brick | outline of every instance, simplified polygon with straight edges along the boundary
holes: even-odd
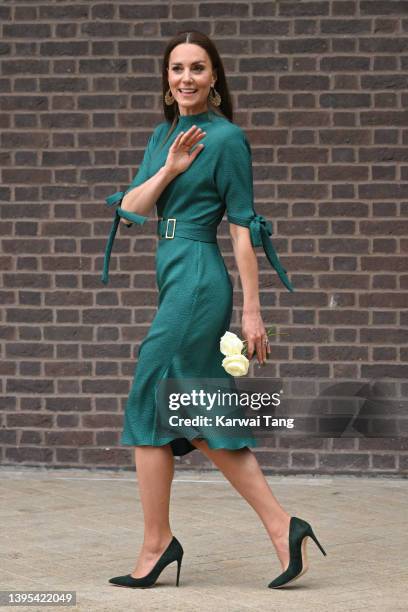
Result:
[[[297,468],[315,468],[317,463],[315,453],[291,453],[291,466]]]
[[[67,396],[63,397],[50,397],[46,398],[45,403],[45,410],[53,412],[57,412],[57,413],[66,411],[71,412],[71,411],[80,412],[86,412],[91,410],[91,399],[72,396],[73,397]]]
[[[365,72],[369,70],[370,64],[370,57],[343,56],[339,57],[325,57],[321,59],[320,68],[323,71],[334,72],[345,71],[349,72],[363,71]]]
[[[347,19],[343,20],[339,19],[321,19],[321,34],[338,34],[342,35],[349,34],[351,35],[366,34],[370,33],[370,29],[371,23],[369,19]]]
[[[76,447],[85,446],[92,446],[94,435],[92,431],[81,431],[74,430],[70,431],[65,431],[61,432],[55,431],[45,433],[45,444],[52,446],[72,446]]]
[[[392,271],[406,271],[408,263],[405,257],[392,256],[388,256],[380,257],[373,256],[369,257],[361,257],[361,270],[371,270],[376,272],[380,270],[383,272]]]
[[[120,433],[113,431],[107,431],[103,432],[96,432],[96,444],[103,446],[113,446],[115,447],[119,445],[119,441]]]
[[[337,342],[356,342],[357,338],[357,331],[352,329],[348,329],[343,328],[334,330],[334,341]]]
[[[328,40],[324,38],[297,38],[299,39],[279,40],[278,43],[279,54],[301,54],[305,53],[318,54],[322,54],[328,52],[329,48]]]
[[[56,461],[60,464],[74,465],[79,463],[80,455],[78,449],[62,448],[56,448]]]
[[[51,36],[51,24],[42,24],[24,23],[6,24],[6,22],[3,26],[3,34],[4,38],[22,38],[39,39],[46,38]]]
[[[318,179],[322,181],[361,181],[368,180],[369,176],[369,168],[365,166],[351,165],[334,165],[336,166],[320,167],[318,170]]]
[[[274,450],[275,451],[256,451],[256,457],[262,469],[266,465],[270,470],[273,465],[273,470],[277,470],[280,468],[289,467],[289,456],[285,453],[280,453]]]
[[[379,438],[372,437],[368,438],[358,438],[358,444],[359,450],[381,451],[381,450],[404,451],[408,450],[408,438]]]
[[[384,15],[397,14],[399,17],[403,14],[408,14],[408,9],[407,5],[406,0],[362,0],[360,3],[360,11],[362,15]]]
[[[77,427],[79,423],[79,417],[80,416],[76,415],[62,414],[64,415],[58,415],[56,420],[58,427],[64,428],[66,427],[70,428]]]
[[[14,445],[17,443],[17,430],[10,430],[0,429],[0,442],[1,444]]]
[[[6,447],[5,452],[5,459],[16,464],[28,464],[35,465],[40,463],[50,465],[53,459],[53,450],[48,448],[22,446],[16,448]]]
[[[333,0],[332,7],[332,16],[349,15],[355,15],[357,11],[357,4],[356,0]]]
[[[51,427],[53,423],[53,419],[52,415],[36,413],[35,414],[25,413],[18,413],[14,414],[7,414],[7,427],[35,427],[46,428]]]
[[[361,453],[331,453],[333,454],[318,453],[318,467],[329,469],[341,469],[349,471],[356,471],[367,470],[369,466],[369,459],[368,455]]]
[[[355,274],[353,275],[334,274],[330,275],[319,275],[319,287],[329,289],[352,289],[359,290],[369,289],[370,283],[370,277],[367,275]]]
[[[358,189],[359,197],[363,198],[384,199],[403,199],[408,197],[408,185],[395,183],[376,183],[374,184],[362,184],[358,185]]]
[[[25,444],[30,445],[30,444],[41,445],[43,442],[43,436],[42,432],[36,431],[29,431],[23,430],[22,432],[21,430],[20,443],[21,445]]]
[[[319,359],[327,361],[344,361],[348,362],[353,361],[368,360],[368,349],[364,347],[354,346],[343,346],[336,344],[332,346],[322,346],[318,347],[318,353]]]
[[[318,240],[319,246],[319,253],[341,253],[343,252],[361,254],[367,253],[369,249],[369,241],[365,239],[355,238],[349,238],[345,239],[341,238],[321,238]]]
[[[297,377],[295,378],[304,377],[308,378],[313,377],[327,377],[329,374],[329,369],[328,365],[324,364],[314,364],[310,363],[306,364],[299,364],[282,363],[279,368],[280,376],[285,377]]]
[[[279,89],[282,90],[288,89],[289,90],[309,90],[318,91],[330,88],[329,87],[329,78],[325,76],[309,75],[291,75],[289,76],[281,76],[279,79]]]
[[[396,461],[397,457],[389,454],[372,454],[372,466],[377,469],[384,470],[396,470]]]
[[[387,377],[396,378],[406,379],[408,376],[408,364],[399,364],[395,363],[391,364],[381,364],[361,364],[361,374],[363,378]]]
[[[304,1],[300,3],[298,2],[287,2],[287,1],[278,3],[278,12],[279,16],[301,17],[308,16],[323,16],[329,14],[330,6],[330,1]]]
[[[257,21],[254,20],[250,21],[242,21],[240,24],[240,34],[247,36],[256,35],[270,36],[274,35],[277,36],[284,36],[289,33],[290,23],[287,21],[276,21],[264,19]],[[216,7],[218,5],[212,5],[212,7]]]
[[[365,93],[359,94],[361,93],[329,93],[327,94],[321,94],[320,99],[320,103],[322,107],[339,108],[353,108],[370,107],[370,95]]]
[[[372,351],[372,357],[373,361],[396,361],[398,356],[396,348],[388,347],[375,347]]]
[[[124,466],[133,464],[133,460],[128,448],[108,449],[110,450],[93,448],[95,449],[83,449],[82,454],[82,463],[86,465],[94,465],[102,467],[107,466],[115,466],[120,465]]]

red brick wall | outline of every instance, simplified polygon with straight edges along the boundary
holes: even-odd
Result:
[[[260,253],[263,316],[268,324],[277,323],[284,335],[273,346],[273,354],[263,376],[365,380],[387,377],[406,396],[408,371],[408,237],[408,92],[408,1],[189,2],[31,2],[4,0],[0,7],[1,29],[0,56],[2,75],[0,79],[2,280],[1,297],[1,460],[3,464],[70,466],[132,466],[132,451],[118,444],[123,412],[139,345],[154,315],[157,297],[154,274],[154,222],[130,231],[121,226],[112,257],[110,285],[105,288],[100,281],[103,252],[112,217],[103,197],[128,184],[139,164],[150,130],[161,120],[160,65],[165,42],[180,29],[197,28],[213,37],[223,58],[236,109],[235,121],[246,130],[253,149],[256,208],[274,221],[275,243],[297,291],[292,295],[281,287]],[[407,438],[275,439],[257,453],[264,468],[280,472],[407,473]],[[225,220],[220,243],[236,283],[234,325],[239,331],[241,297]],[[180,461],[183,467],[207,465],[197,451]]]

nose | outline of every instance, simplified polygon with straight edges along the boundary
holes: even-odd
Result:
[[[191,80],[191,76],[189,72],[188,72],[184,74],[183,73],[182,80],[183,82],[188,81],[188,82],[192,82]]]

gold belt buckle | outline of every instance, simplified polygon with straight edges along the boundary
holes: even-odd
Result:
[[[168,218],[167,220],[165,236],[166,239],[173,239],[175,234],[176,220],[176,218]],[[169,222],[173,221],[172,231],[172,235],[168,235],[169,227]]]

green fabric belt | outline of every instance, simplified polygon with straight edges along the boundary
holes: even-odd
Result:
[[[181,237],[204,242],[216,242],[217,234],[217,226],[205,226],[172,218],[165,218],[157,222],[157,233],[160,238],[165,238],[170,239],[173,237]]]

